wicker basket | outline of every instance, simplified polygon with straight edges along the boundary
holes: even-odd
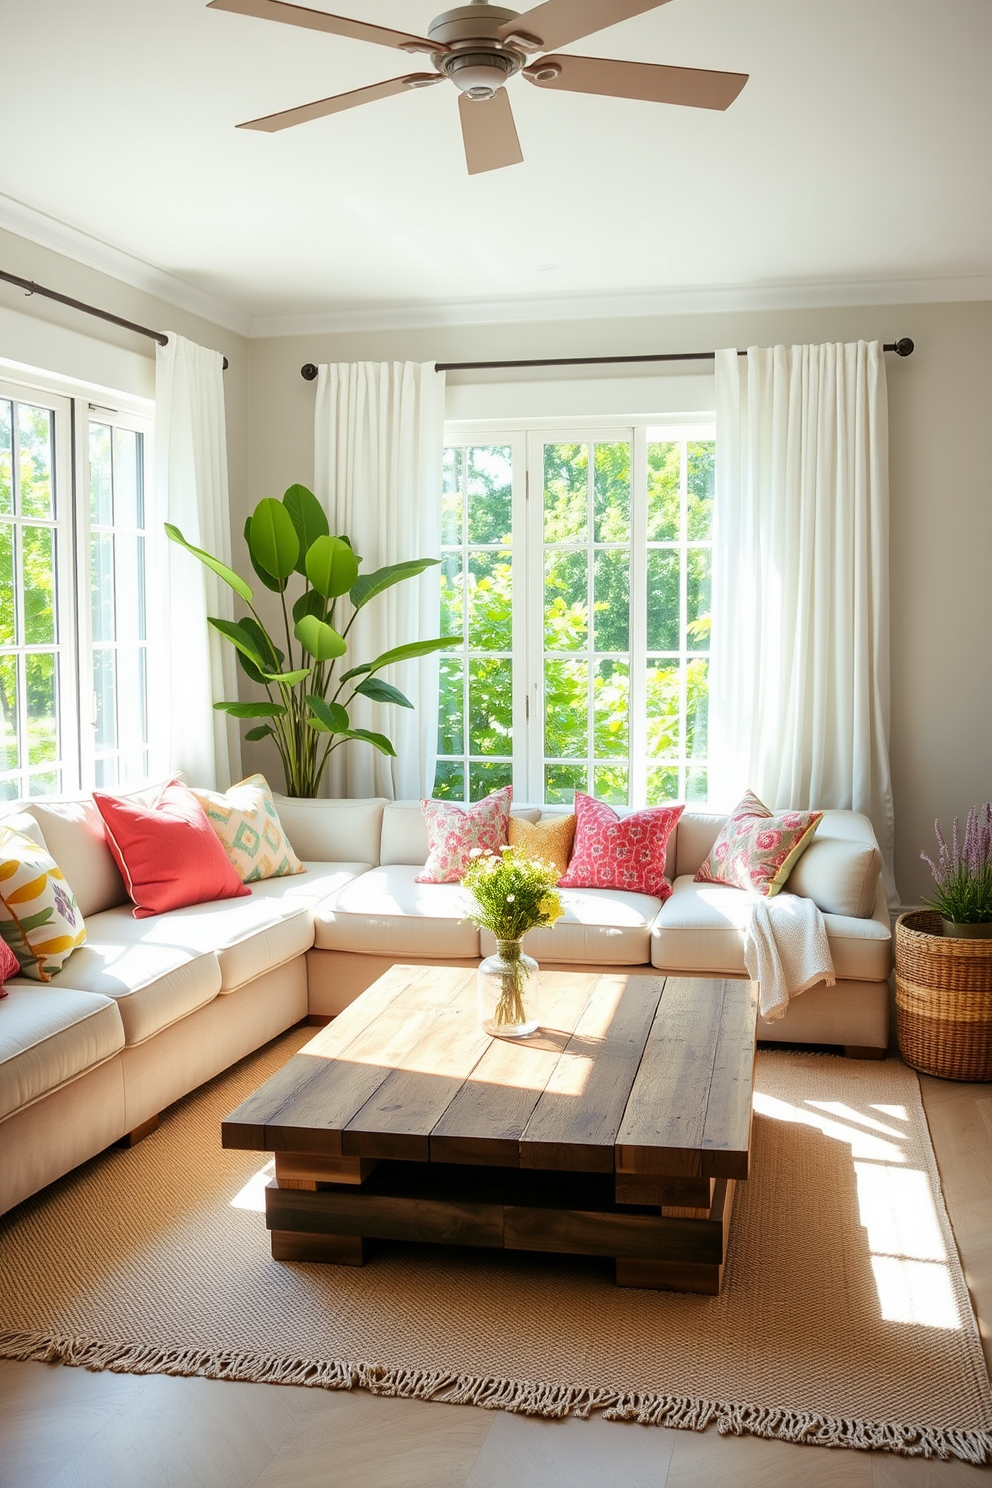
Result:
[[[920,1071],[943,1078],[964,1081],[992,1081],[992,941],[943,936],[940,914],[932,911],[917,911],[899,916],[896,927],[896,999],[898,1043],[905,1062]]]

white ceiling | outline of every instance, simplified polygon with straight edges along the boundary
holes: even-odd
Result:
[[[270,135],[234,129],[237,122],[404,73],[407,59],[385,48],[211,10],[198,0],[1,0],[4,63],[0,102],[0,193],[170,274],[242,312],[261,332],[290,328],[289,316],[441,314],[445,303],[588,296],[782,286],[945,281],[938,297],[974,297],[968,287],[992,275],[992,86],[992,3],[972,0],[678,0],[572,45],[575,53],[749,72],[751,82],[726,114],[538,90],[518,78],[509,87],[526,163],[470,179],[463,159],[454,87],[444,84]],[[305,0],[308,4],[423,33],[444,0]]]

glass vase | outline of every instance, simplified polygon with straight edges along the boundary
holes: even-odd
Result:
[[[532,1036],[539,1028],[536,1012],[536,1000],[538,984],[538,963],[523,952],[520,940],[498,941],[496,953],[485,958],[478,967],[477,978],[479,1018],[484,1030],[493,1036],[515,1038]]]

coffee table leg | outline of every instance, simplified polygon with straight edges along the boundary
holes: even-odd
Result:
[[[669,1290],[710,1295],[719,1295],[722,1278],[723,1266],[682,1262],[655,1261],[624,1258],[616,1258],[616,1284],[623,1287]]]
[[[342,1265],[361,1266],[365,1264],[367,1243],[362,1237],[279,1230],[270,1230],[272,1257],[279,1261],[314,1261]]]

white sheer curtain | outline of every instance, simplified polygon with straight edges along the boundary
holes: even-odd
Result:
[[[884,857],[886,889],[894,899],[892,802],[888,750],[889,703],[887,402],[883,354],[879,342],[748,350],[745,362],[733,349],[716,353],[717,481],[714,526],[713,622],[710,703],[710,800],[730,807],[749,785],[772,809],[789,806],[851,808],[870,817]]]
[[[315,491],[328,513],[332,532],[348,536],[363,561],[362,573],[405,560],[439,555],[440,505],[445,380],[432,363],[336,363],[319,367],[315,415]],[[414,711],[357,698],[351,708],[352,725],[384,733],[397,749],[396,759],[387,758],[366,743],[351,742],[334,750],[327,781],[331,796],[409,798],[430,795],[435,767],[438,699],[438,656],[389,667],[383,675],[411,699]],[[349,636],[349,665],[363,663],[400,644],[439,634],[438,570],[432,568],[418,578],[401,582],[372,601],[360,614]]]
[[[213,708],[214,702],[238,697],[237,669],[233,649],[207,623],[207,615],[234,619],[233,596],[228,587],[187,552],[166,541],[162,572],[156,575],[160,614],[169,639],[167,676],[150,678],[153,738],[164,767],[183,771],[191,784],[223,789],[240,776],[240,740],[236,722]],[[170,331],[167,345],[157,347],[156,368],[155,488],[159,510],[193,543],[230,565],[231,555],[225,408],[221,354],[197,345]]]

